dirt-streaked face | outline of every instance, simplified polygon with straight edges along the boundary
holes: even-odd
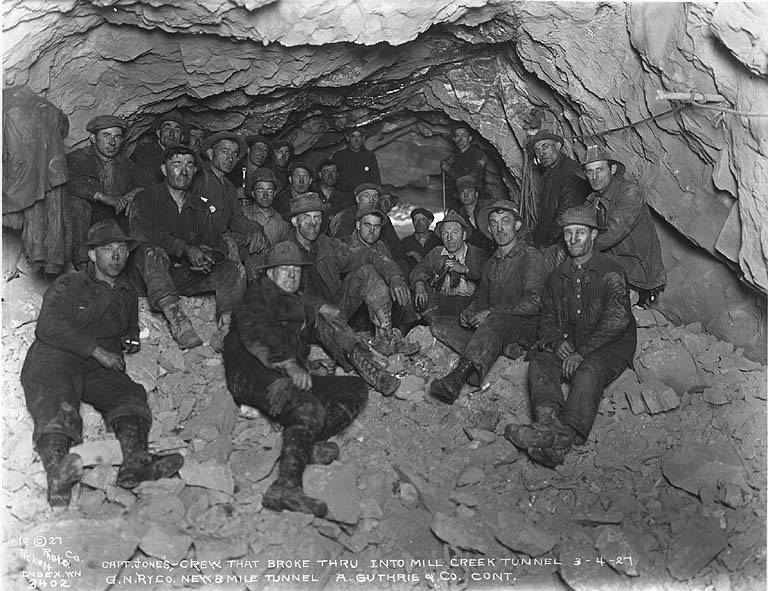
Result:
[[[95,150],[104,157],[110,159],[116,157],[120,150],[122,145],[124,136],[122,128],[118,127],[112,127],[99,130],[94,134],[90,134],[90,140],[94,146]]]
[[[451,221],[452,222],[445,222],[442,224],[440,233],[445,247],[448,252],[452,253],[456,252],[462,248],[465,242],[466,236],[466,232],[460,223]]]
[[[364,216],[355,223],[361,239],[367,244],[372,245],[379,239],[381,232],[383,222],[380,215],[373,214],[369,214]]]
[[[563,236],[570,255],[575,258],[587,256],[592,253],[594,246],[594,240],[598,234],[597,230],[588,226],[579,224],[572,224],[564,227]]]
[[[606,160],[587,163],[584,167],[586,176],[593,191],[600,191],[609,185],[617,169],[616,164],[612,165]]]
[[[296,293],[300,287],[302,271],[302,267],[298,265],[281,265],[269,268],[266,272],[268,277],[282,290],[287,293],[292,294]]]

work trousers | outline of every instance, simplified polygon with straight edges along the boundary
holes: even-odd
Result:
[[[570,381],[570,389],[566,401],[561,389],[562,375],[562,361],[552,351],[543,351],[532,354],[529,366],[529,388],[532,412],[539,407],[551,407],[557,410],[560,421],[576,430],[586,441],[592,428],[605,387],[618,377],[628,366],[627,360],[611,351],[610,345],[586,355]]]
[[[215,292],[217,317],[232,312],[244,295],[246,284],[245,271],[242,265],[230,259],[216,263],[210,273],[206,274],[192,270],[188,262],[179,258],[172,261],[164,248],[153,245],[142,245],[136,252],[136,265],[146,285],[149,302],[152,309],[159,310],[163,306],[173,302],[181,295],[188,296]]]
[[[343,280],[341,297],[338,305],[344,317],[348,319],[359,309],[362,304],[366,304],[371,321],[375,326],[387,328],[391,326],[392,304],[387,283],[376,270],[373,265],[368,264],[357,268],[346,275]]]
[[[57,434],[66,435],[76,444],[82,443],[82,421],[79,411],[80,401],[90,404],[100,413],[109,428],[116,419],[127,417],[140,417],[151,424],[152,416],[147,401],[147,395],[144,388],[130,379],[125,373],[104,368],[95,359],[81,360],[72,354],[35,342],[32,346],[22,369],[21,378],[28,410],[34,422],[33,439],[35,445],[42,435]]]
[[[460,326],[458,316],[439,316],[430,326],[433,336],[473,363],[481,379],[485,378],[505,345],[516,343],[527,349],[535,342],[537,333],[537,319],[499,312],[493,312],[473,331]]]

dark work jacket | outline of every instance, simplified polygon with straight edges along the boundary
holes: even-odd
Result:
[[[156,139],[148,143],[137,145],[130,159],[141,168],[148,182],[152,183],[165,181],[160,167],[163,159],[164,151]]]
[[[557,222],[558,218],[565,210],[582,204],[590,191],[589,183],[577,175],[579,164],[571,158],[561,154],[556,164],[543,172],[540,184],[539,209],[537,222],[534,232],[534,245],[538,248],[545,248],[555,243],[561,237],[561,229]]]
[[[264,168],[267,168],[273,171],[280,184],[279,185],[278,190],[283,189],[289,186],[289,179],[287,170],[287,166],[290,165],[290,159],[285,168],[281,168],[276,165],[270,158],[269,161],[264,164]]]
[[[341,298],[343,274],[344,275],[366,264],[372,264],[389,286],[396,277],[404,280],[401,270],[395,262],[370,248],[354,247],[344,243],[339,239],[326,236],[321,234],[312,245],[312,251],[307,251],[299,242],[294,231],[293,240],[299,247],[307,262],[315,263],[302,276],[303,291],[309,295],[318,297],[330,303],[338,304]]]
[[[497,246],[493,240],[482,232],[476,225],[476,214],[489,202],[486,200],[482,202],[477,201],[472,217],[465,207],[462,206],[459,211],[459,215],[470,225],[472,229],[467,235],[466,242],[474,245],[486,251],[489,255],[495,251]]]
[[[398,255],[399,259],[406,262],[411,270],[419,261],[407,255],[408,252],[414,251],[421,255],[422,260],[433,248],[443,246],[442,239],[433,231],[429,229],[426,241],[423,245],[419,242],[414,233],[404,238],[400,242],[400,250]]]
[[[192,190],[199,195],[210,211],[214,227],[219,234],[229,231],[250,235],[255,229],[260,228],[258,224],[245,217],[237,197],[237,188],[225,177],[220,180],[211,169],[210,163],[206,163],[193,179]]]
[[[657,233],[642,191],[638,185],[619,176],[615,176],[606,188],[598,192],[592,192],[586,199],[596,209],[598,221],[604,229],[600,231],[594,243],[596,249],[616,256],[625,271],[628,283],[636,288],[649,290],[664,285],[666,281],[659,240]]]
[[[130,233],[135,239],[144,244],[153,244],[164,248],[171,257],[181,258],[187,245],[198,246],[204,244],[226,254],[227,250],[223,243],[221,235],[213,224],[209,205],[205,204],[196,193],[188,191],[180,214],[176,204],[169,192],[165,182],[141,192],[134,201],[134,213],[130,221]]]
[[[618,260],[610,255],[596,252],[582,268],[577,267],[570,258],[556,268],[547,278],[542,299],[542,310],[539,326],[539,338],[542,344],[556,351],[565,340],[569,341],[583,357],[600,348],[610,347],[610,351],[620,356],[631,366],[636,345],[636,325],[631,310],[628,289],[624,272]]]
[[[486,181],[487,155],[480,148],[471,143],[468,148],[463,152],[458,152],[453,155],[449,170],[446,173],[446,190],[449,197],[455,199],[458,193],[457,189],[456,182],[461,176],[473,175],[482,184],[478,190],[478,196],[480,199],[487,198]]]
[[[465,314],[475,313],[486,310],[536,318],[540,313],[541,297],[545,277],[543,257],[539,251],[519,240],[505,256],[498,248],[485,264],[480,282],[476,290],[472,301]]]
[[[250,286],[233,315],[232,332],[239,335],[240,344],[263,365],[269,369],[275,369],[275,365],[293,359],[301,366],[307,368],[308,344],[309,334],[315,324],[318,310],[324,302],[316,298],[303,295],[286,293],[264,274],[257,284]]]
[[[355,232],[356,228],[356,222],[355,218],[357,214],[358,206],[354,206],[339,211],[331,220],[328,234],[333,237],[342,238]],[[383,220],[380,238],[387,246],[392,253],[400,252],[400,240],[388,215],[385,215]]]
[[[327,218],[331,217],[343,209],[355,206],[355,200],[354,195],[350,192],[341,191],[338,187],[333,187],[330,195],[326,196],[322,189],[322,186],[318,181],[310,186],[309,191],[318,193],[322,201],[330,205],[330,208],[327,212]]]
[[[332,154],[331,160],[336,163],[339,173],[339,179],[338,184],[339,188],[345,191],[353,191],[356,186],[363,183],[370,183],[381,184],[381,179],[378,162],[374,152],[370,151],[363,147],[359,151],[355,152],[348,147],[346,147]]]
[[[49,369],[49,364],[84,364],[89,361],[94,350],[99,346],[113,353],[121,354],[123,337],[139,340],[137,290],[124,274],[119,275],[114,286],[94,278],[94,264],[90,262],[86,270],[59,276],[45,293],[35,332],[36,339],[30,348],[24,366],[23,373],[27,378],[45,374]]]

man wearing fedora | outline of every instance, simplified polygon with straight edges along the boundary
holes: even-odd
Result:
[[[333,154],[330,159],[337,164],[340,178],[339,185],[341,190],[349,192],[359,185],[365,183],[381,185],[381,177],[378,162],[375,153],[365,148],[366,131],[361,125],[347,132],[346,137],[347,145]]]
[[[280,183],[281,188],[289,185],[288,170],[288,166],[294,154],[294,146],[289,140],[273,140],[271,148],[271,159],[266,166],[272,170]]]
[[[595,241],[595,249],[616,256],[625,271],[629,287],[638,294],[638,306],[649,307],[664,289],[666,281],[659,240],[643,191],[640,186],[624,178],[625,166],[612,157],[603,146],[589,146],[582,167],[592,190],[586,200],[595,210],[601,229]]]
[[[300,161],[293,161],[288,166],[287,171],[289,184],[277,193],[274,206],[281,215],[286,215],[289,211],[291,202],[309,191],[312,181],[312,172],[310,167],[306,164]]]
[[[174,110],[159,116],[155,121],[154,127],[155,139],[147,143],[139,144],[135,149],[131,157],[132,161],[142,168],[146,176],[155,183],[163,181],[163,176],[160,169],[163,159],[164,152],[167,147],[173,144],[183,143],[187,134],[186,125],[180,113]]]
[[[442,317],[431,326],[434,336],[461,354],[457,365],[448,375],[432,382],[429,392],[443,402],[451,404],[456,400],[465,381],[469,378],[477,385],[481,383],[502,351],[511,356],[518,356],[535,342],[541,294],[545,277],[543,257],[538,250],[520,240],[518,233],[523,223],[517,206],[508,200],[499,200],[481,209],[478,215],[478,226],[497,243],[497,248],[485,265],[480,282],[475,291],[471,302],[459,315],[458,319]]]
[[[445,174],[446,180],[446,191],[448,206],[450,208],[458,207],[456,200],[461,189],[458,188],[458,181],[461,177],[473,176],[477,183],[478,194],[485,198],[487,156],[481,149],[472,143],[473,138],[472,131],[468,124],[461,122],[452,127],[449,134],[452,142],[458,151],[441,161],[441,168]]]
[[[429,228],[435,216],[431,211],[422,207],[417,207],[412,210],[410,214],[411,221],[414,229],[414,233],[407,236],[400,241],[400,256],[401,266],[410,273],[417,264],[423,260],[425,256],[435,248],[443,245],[441,238],[434,231]]]
[[[293,240],[300,248],[303,255],[314,264],[305,275],[307,293],[339,306],[345,319],[349,319],[364,303],[367,307],[369,316],[375,327],[374,347],[386,356],[397,352],[410,355],[419,351],[418,344],[405,341],[400,333],[392,324],[392,311],[393,301],[403,307],[411,306],[411,294],[399,267],[394,261],[369,248],[353,247],[336,238],[321,234],[322,216],[329,207],[316,193],[308,192],[291,203],[290,220],[294,230]]]
[[[109,219],[117,221],[123,228],[127,227],[126,212],[136,194],[153,181],[146,176],[141,168],[123,154],[122,147],[127,125],[122,119],[111,115],[100,115],[90,120],[86,126],[89,136],[90,145],[67,154],[66,158],[69,175],[67,186],[72,212],[73,261],[79,269],[88,262],[87,252],[83,244],[89,227],[99,221]]]
[[[596,249],[599,227],[594,208],[587,204],[565,211],[560,220],[569,257],[548,276],[542,298],[542,309],[539,327],[539,352],[532,352],[529,368],[530,405],[534,422],[531,426],[511,424],[506,427],[505,436],[518,447],[525,450],[537,462],[553,467],[561,463],[571,446],[583,444],[589,436],[605,387],[631,366],[636,345],[636,325],[631,311],[628,288],[623,268],[615,258]],[[561,389],[563,379],[571,384],[566,402]]]
[[[124,488],[135,488],[140,482],[171,476],[181,468],[184,459],[178,454],[161,457],[148,454],[148,435],[152,420],[145,389],[126,376],[123,355],[139,350],[138,296],[134,286],[122,272],[136,242],[128,237],[113,220],[102,220],[89,229],[86,241],[89,262],[86,269],[59,277],[46,292],[37,322],[35,339],[28,352],[21,374],[27,406],[34,423],[33,440],[47,474],[49,504],[54,507],[66,507],[70,502],[72,485],[79,480],[82,468],[81,456],[69,453],[70,446],[82,443],[82,422],[79,412],[80,401],[87,402],[100,412],[108,428],[114,432],[121,446],[123,461],[118,472],[116,484]]]
[[[309,272],[311,265],[294,242],[281,242],[269,249],[262,267],[266,271],[257,284],[251,286],[235,312],[230,332],[225,338],[223,355],[228,387],[236,403],[255,407],[285,427],[277,478],[263,494],[262,506],[275,511],[287,510],[303,512],[322,517],[327,513],[326,503],[305,494],[302,487],[302,476],[307,463],[329,464],[340,455],[338,444],[326,440],[349,426],[365,405],[368,394],[366,383],[360,377],[311,375],[309,371],[308,341],[321,341],[341,364],[353,365],[367,381],[387,395],[391,395],[400,381],[373,364],[371,353],[356,337],[343,320],[338,308],[321,299],[299,292],[303,275]]]
[[[465,242],[470,228],[465,220],[456,211],[449,211],[436,227],[444,245],[435,247],[415,267],[410,275],[410,283],[414,292],[417,311],[431,310],[427,318],[432,319],[445,315],[456,316],[468,306],[480,280],[483,267],[488,259],[488,254],[481,249]]]
[[[565,210],[582,204],[590,191],[589,185],[580,174],[579,164],[562,152],[564,142],[561,136],[549,130],[539,130],[528,143],[528,149],[533,152],[537,161],[543,170],[539,186],[537,219],[533,231],[533,245],[540,249],[546,248],[556,243],[562,235],[557,220]]]
[[[227,257],[228,249],[213,219],[212,206],[189,188],[198,166],[193,148],[177,144],[167,148],[165,161],[161,167],[166,182],[141,192],[137,197],[131,221],[131,231],[141,244],[136,257],[136,265],[146,285],[150,306],[155,310],[161,310],[168,321],[172,335],[182,350],[203,344],[181,307],[179,295],[195,295],[212,292],[216,294],[217,317],[221,328],[225,330],[234,307],[245,291],[246,276],[242,265]]]
[[[480,203],[479,199],[481,184],[477,177],[473,174],[458,177],[456,184],[458,192],[458,200],[460,207],[459,214],[463,217],[470,229],[467,239],[467,242],[484,250],[490,255],[496,248],[496,243],[480,230],[477,220],[477,214],[484,205],[488,204],[488,199]]]
[[[355,204],[340,211],[331,218],[328,230],[328,234],[333,237],[342,238],[353,233],[356,228],[356,217],[359,209],[375,208],[381,210],[381,197],[384,193],[384,189],[380,185],[372,183],[361,183],[354,188]],[[399,238],[388,215],[384,215],[380,238],[387,246],[392,253],[399,252],[400,244]]]

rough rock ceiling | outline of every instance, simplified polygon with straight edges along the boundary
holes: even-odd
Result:
[[[489,0],[398,2],[390,0],[285,1],[213,0],[71,0],[52,3],[16,0],[4,3],[5,85],[27,84],[70,115],[70,145],[85,141],[84,123],[97,111],[127,116],[133,124],[131,140],[147,130],[154,116],[177,106],[208,127],[275,134],[295,140],[299,152],[330,150],[336,132],[355,122],[377,122],[370,145],[382,149],[405,138],[440,152],[448,149],[443,134],[450,120],[465,120],[481,135],[485,149],[496,157],[507,189],[514,195],[521,176],[522,146],[530,129],[542,119],[567,135],[592,134],[666,111],[671,104],[654,99],[657,90],[685,92],[692,90],[723,95],[729,107],[743,111],[765,111],[764,97],[768,95],[767,10],[762,4],[578,4]],[[643,184],[653,210],[689,241],[737,270],[746,282],[761,291],[768,291],[768,199],[768,118],[749,118],[691,108],[638,127],[606,136],[607,145],[627,166],[629,176]],[[721,299],[747,298],[732,275]],[[586,137],[568,146],[578,157],[593,139]]]

